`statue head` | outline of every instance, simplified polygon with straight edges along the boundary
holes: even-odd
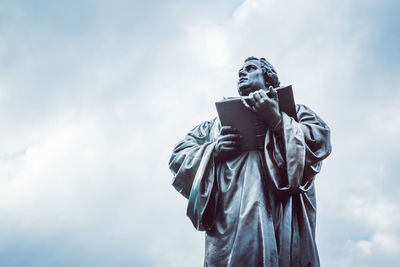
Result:
[[[272,65],[264,58],[249,57],[245,60],[243,65],[241,69],[239,70],[238,89],[239,94],[243,96],[248,95],[252,92],[257,90],[262,89],[266,90],[269,86],[278,87],[280,83],[276,72]]]

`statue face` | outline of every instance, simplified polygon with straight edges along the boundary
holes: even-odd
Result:
[[[256,60],[252,60],[245,62],[243,66],[239,71],[238,87],[238,91],[241,96],[246,96],[255,91],[261,89],[266,89],[265,82],[260,62]]]

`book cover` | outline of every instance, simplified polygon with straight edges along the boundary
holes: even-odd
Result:
[[[237,128],[239,132],[243,137],[241,149],[244,150],[253,150],[262,149],[264,145],[265,135],[267,129],[266,124],[256,113],[246,108],[243,104],[241,99],[247,99],[250,97],[246,96],[244,97],[231,97],[215,103],[219,118],[222,126],[231,126]],[[276,88],[278,94],[279,108],[281,112],[283,112],[292,117],[297,121],[296,110],[293,94],[292,87],[291,85],[287,86]]]

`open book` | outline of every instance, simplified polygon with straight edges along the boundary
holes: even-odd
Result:
[[[245,100],[250,99],[246,95],[245,97],[230,97],[215,103],[219,118],[222,126],[231,126],[237,128],[240,134],[243,136],[241,150],[252,150],[263,149],[265,140],[266,124],[256,113],[246,108],[242,102],[241,98]],[[281,112],[283,112],[292,117],[297,121],[296,110],[293,94],[292,87],[291,85],[287,86],[275,88],[277,90],[279,102],[279,108]]]

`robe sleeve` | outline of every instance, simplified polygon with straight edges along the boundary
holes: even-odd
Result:
[[[291,118],[286,113],[282,113],[282,119],[279,125],[273,129],[267,131],[265,145],[265,151],[264,149],[267,170],[275,185],[278,190],[290,193],[299,193],[308,191],[313,186],[313,179],[317,173],[321,170],[322,162],[331,152],[330,135],[330,130],[326,123],[321,119],[310,109],[303,105],[296,105],[298,122]]]
[[[174,176],[172,184],[178,192],[188,199],[187,215],[191,220],[197,230],[207,230],[211,227],[210,218],[210,212],[215,211],[216,200],[217,196],[215,173],[215,165],[213,153],[215,145],[215,142],[211,136],[211,132],[216,119],[202,123],[193,129],[187,134],[185,138],[176,145],[169,161],[169,167]]]

